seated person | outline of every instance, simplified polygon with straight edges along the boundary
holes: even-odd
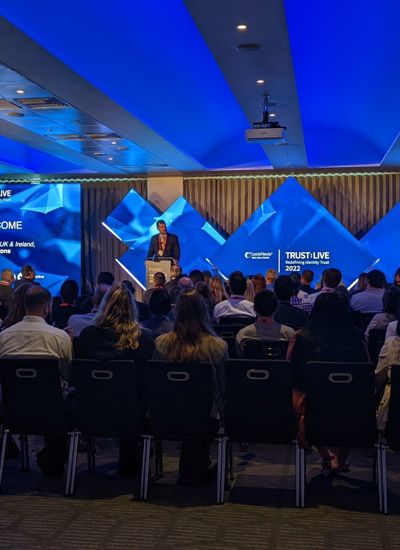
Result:
[[[321,279],[321,289],[317,292],[309,295],[308,299],[313,305],[317,298],[323,293],[327,293],[337,291],[341,283],[342,279],[342,275],[341,271],[335,268],[330,268],[323,271]]]
[[[258,273],[253,276],[251,280],[253,285],[254,293],[254,295],[261,291],[266,289],[266,282],[265,277],[260,273]]]
[[[41,284],[36,281],[35,282],[36,274],[34,267],[31,265],[25,264],[21,269],[21,278],[17,280],[14,284],[14,288],[17,289],[20,285],[25,284],[29,284],[37,286],[41,286],[39,285]]]
[[[369,332],[373,329],[386,329],[390,323],[396,320],[398,315],[400,312],[400,288],[393,286],[386,289],[382,298],[383,306],[382,313],[378,313],[373,317],[368,326],[365,333],[366,338],[368,342]]]
[[[211,320],[213,312],[214,308],[214,304],[210,299],[210,288],[208,284],[204,281],[200,281],[195,285],[195,289],[200,295],[203,299],[206,305]]]
[[[12,285],[15,279],[13,271],[7,268],[1,272],[0,289],[0,319],[4,319],[8,314],[11,301],[14,291]]]
[[[194,288],[192,280],[185,274],[180,274],[176,279],[176,283],[169,291],[170,296],[172,304],[176,305],[177,302],[182,291],[189,290]]]
[[[383,431],[386,427],[388,416],[390,398],[391,378],[391,366],[395,364],[400,364],[400,323],[397,323],[395,336],[387,337],[380,353],[378,364],[375,371],[376,385],[378,393],[384,388],[383,395],[378,408],[377,421],[378,429]]]
[[[169,292],[171,288],[177,284],[177,277],[182,274],[182,268],[177,264],[173,263],[171,266],[170,277],[170,281],[168,281],[165,285],[166,288]]]
[[[294,335],[295,331],[289,327],[278,323],[274,320],[273,316],[278,304],[275,294],[269,290],[262,290],[255,295],[254,302],[254,309],[257,315],[257,319],[255,323],[242,328],[236,335],[236,342],[239,356],[243,350],[244,342],[249,339],[266,340],[288,340]]]
[[[71,336],[75,338],[79,336],[83,329],[93,324],[95,317],[101,303],[101,302],[107,291],[107,288],[104,286],[100,286],[96,288],[93,300],[93,307],[91,313],[81,314],[75,314],[70,316],[68,320],[68,326],[71,330]]]
[[[350,304],[352,309],[361,313],[378,313],[382,312],[383,305],[382,304],[382,300],[384,292],[384,287],[386,283],[386,278],[383,272],[379,270],[373,270],[368,273],[367,280],[367,288],[363,291],[352,296]]]
[[[276,280],[278,277],[278,273],[274,268],[273,270],[272,268],[267,270],[265,277],[266,281],[266,289],[271,290],[275,289],[274,288],[274,284]]]
[[[365,272],[363,272],[359,274],[357,282],[351,289],[349,293],[350,297],[350,298],[354,295],[359,293],[363,291],[367,288],[367,280],[368,274]]]
[[[110,272],[103,271],[98,274],[96,288],[103,287],[107,290],[114,284],[114,275]],[[93,302],[94,294],[91,294],[84,299],[83,303],[80,304],[80,308],[82,313],[89,313],[93,308]]]
[[[311,284],[314,278],[314,273],[311,269],[306,269],[302,272],[300,282],[300,289],[301,291],[306,293],[307,294],[312,294],[317,292],[313,287],[312,289]]]
[[[291,297],[293,296],[294,288],[294,284],[291,278],[285,275],[281,275],[276,280],[274,284],[274,292],[278,299],[278,305],[274,315],[275,322],[298,328],[305,326],[309,318],[309,316],[307,312],[293,306],[290,302]]]
[[[231,294],[228,299],[224,300],[216,305],[213,312],[213,322],[218,324],[221,317],[233,316],[236,317],[255,317],[255,313],[253,303],[243,297],[247,287],[247,280],[241,271],[234,271],[229,278],[229,283]]]
[[[163,272],[157,272],[154,274],[153,281],[153,287],[150,288],[145,291],[143,298],[143,303],[147,305],[149,304],[150,298],[155,289],[162,289],[166,290],[165,283],[166,285],[166,278]]]
[[[170,332],[172,329],[172,310],[171,301],[168,291],[161,289],[155,289],[150,298],[149,307],[151,315],[149,319],[141,323],[141,326],[151,331],[153,339],[157,338],[159,335]]]
[[[300,290],[300,275],[293,273],[290,276],[292,280],[293,284],[293,293],[290,299],[290,303],[294,306],[305,311],[309,314],[312,310],[313,304],[308,301],[308,294]]]
[[[79,292],[79,288],[77,282],[72,279],[66,279],[61,286],[60,292],[61,298],[61,303],[53,309],[53,315],[54,325],[58,328],[63,329],[68,326],[68,321],[71,315],[78,314],[82,311],[76,306],[76,302]]]

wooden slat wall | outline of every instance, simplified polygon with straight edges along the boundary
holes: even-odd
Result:
[[[295,174],[294,177],[354,235],[359,239],[400,200],[400,172],[381,172],[383,173],[347,174]],[[196,177],[184,179],[184,196],[215,228],[228,235],[232,233],[288,178],[288,173],[256,177]]]

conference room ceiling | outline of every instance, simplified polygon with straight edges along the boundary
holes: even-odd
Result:
[[[378,6],[370,0],[323,2],[312,0],[171,0],[116,0],[111,4],[102,0],[70,0],[67,5],[43,0],[39,4],[29,1],[0,0],[0,173],[178,173],[217,170],[247,170],[350,167],[357,166],[396,167],[400,166],[400,104],[396,96],[400,87],[398,27],[400,4],[397,0],[382,0]],[[285,144],[262,145],[245,142],[245,130],[262,118],[263,96],[268,93],[276,119],[287,128]],[[244,32],[235,28],[240,24],[248,25]]]

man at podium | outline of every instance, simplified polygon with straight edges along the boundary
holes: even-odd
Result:
[[[153,259],[172,258],[178,264],[180,257],[180,248],[178,238],[176,235],[167,232],[167,227],[165,221],[159,220],[156,225],[159,232],[151,238],[150,244],[147,256],[147,259]]]

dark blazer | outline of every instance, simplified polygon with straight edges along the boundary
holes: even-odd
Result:
[[[175,234],[167,233],[167,239],[163,257],[170,257],[178,261],[179,261],[180,257],[180,248],[178,238]],[[148,259],[159,258],[158,253],[159,248],[158,245],[159,234],[155,234],[151,239],[149,248],[147,256]]]

